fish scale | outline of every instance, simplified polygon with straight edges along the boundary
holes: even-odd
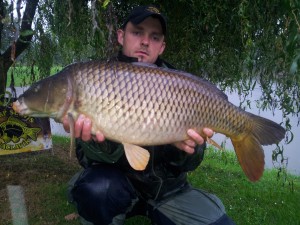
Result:
[[[128,76],[129,72],[122,72],[126,75],[121,74],[117,74],[113,76],[107,73],[103,76],[109,76],[102,79],[103,83],[102,88],[107,91],[108,102],[104,102],[107,104],[100,104],[103,107],[97,110],[102,110],[107,113],[115,116],[107,118],[105,117],[98,122],[103,126],[97,128],[101,130],[108,130],[113,134],[105,134],[108,136],[115,136],[116,130],[120,130],[122,127],[134,127],[134,133],[137,129],[141,131],[143,145],[147,141],[152,141],[150,138],[154,139],[161,136],[160,132],[164,132],[163,141],[165,141],[166,131],[172,132],[173,128],[171,125],[175,124],[173,119],[170,120],[173,112],[174,115],[175,108],[171,107],[169,103],[172,97],[171,93],[169,89],[165,89],[167,84],[172,83],[172,79],[171,82],[166,81],[160,85],[152,86],[153,82],[147,74],[143,74],[143,71],[138,71],[136,72],[142,75],[136,77],[134,81]],[[151,106],[150,100],[155,98],[156,90],[162,93],[159,107],[162,111],[161,120],[157,120],[157,126],[153,125],[156,120],[153,118],[148,118],[149,115],[155,115]],[[88,105],[83,105],[77,110],[83,112],[85,107],[92,109],[95,103],[89,94],[88,96],[82,96],[82,99],[92,99],[88,103]],[[95,76],[92,74],[88,74],[88,76],[79,77],[77,85],[88,83],[90,79],[89,76]],[[124,101],[125,96],[133,100],[131,106],[137,110],[128,107],[127,100],[125,102],[117,101],[123,98]],[[149,133],[145,124],[151,120],[151,129],[156,129],[149,138]],[[129,88],[124,91],[117,90],[112,87],[116,87],[125,86]],[[141,138],[129,132],[128,138]],[[125,125],[123,121],[121,128],[119,121],[127,117]],[[129,113],[137,117],[128,117],[128,110],[134,113]],[[90,87],[83,85],[88,89],[84,92],[90,93]],[[149,88],[144,87],[151,87],[155,91],[150,92]],[[144,122],[140,125],[136,122],[136,120]],[[129,140],[130,143],[136,143],[136,140]],[[116,96],[120,93],[124,94],[121,96]],[[97,90],[97,92],[101,92],[104,90]],[[136,84],[133,89],[132,84]],[[90,111],[95,111],[98,109],[94,109]],[[166,90],[162,92],[162,88]],[[82,83],[81,79],[85,80]],[[121,138],[124,138],[123,133]],[[120,109],[117,112],[116,109]],[[124,132],[128,130],[127,128]]]
[[[191,127],[204,136],[202,129],[206,127],[228,136],[231,140],[243,171],[251,181],[257,181],[261,176],[264,169],[264,153],[261,145],[277,143],[285,137],[285,129],[273,121],[254,115],[243,110],[229,102],[226,95],[214,85],[207,81],[186,72],[156,67],[149,64],[94,61],[72,64],[57,74],[36,83],[14,102],[13,107],[19,114],[41,117],[49,116],[59,121],[68,114],[70,119],[76,119],[80,113],[92,119],[92,134],[101,131],[106,138],[123,144],[126,156],[133,169],[144,170],[149,159],[149,153],[139,146],[169,144],[188,139],[187,130]]]

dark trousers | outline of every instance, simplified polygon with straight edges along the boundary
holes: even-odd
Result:
[[[183,224],[184,217],[188,218],[184,213],[180,219],[180,212],[173,215],[165,212],[167,211],[173,211],[177,209],[182,212],[181,206],[174,205],[171,200],[165,205],[160,202],[140,200],[138,197],[135,190],[128,179],[122,172],[113,166],[100,164],[87,168],[71,182],[69,191],[70,197],[77,207],[78,212],[81,217],[95,225],[122,224],[122,219],[138,215],[148,216],[154,225],[172,225]],[[234,224],[230,219],[216,203],[218,201],[213,201],[213,204],[205,202],[211,201],[211,195],[200,192],[199,193],[193,189],[193,192],[197,195],[201,194],[203,200],[198,204],[205,209],[209,209],[209,207],[213,207],[210,213],[205,213],[205,215],[213,215],[214,219],[209,218],[202,221],[203,215],[198,215],[202,222],[195,222],[194,224],[204,224],[225,225]],[[182,200],[190,202],[189,198],[195,199],[189,193],[173,202],[179,202]],[[191,205],[186,212],[195,211],[195,215],[200,213],[194,210],[198,205]],[[190,205],[183,203],[183,209]],[[193,224],[193,222],[187,220],[186,224]],[[158,206],[163,205],[163,207]]]

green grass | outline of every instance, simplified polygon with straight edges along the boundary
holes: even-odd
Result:
[[[223,202],[226,208],[228,215],[234,219],[237,224],[249,225],[260,224],[289,224],[300,225],[299,211],[300,207],[300,177],[288,175],[287,180],[283,181],[283,176],[277,177],[277,170],[266,170],[262,178],[258,182],[252,183],[247,180],[240,167],[233,152],[228,152],[224,153],[210,149],[207,153],[202,165],[195,171],[190,174],[189,179],[193,186],[206,190],[217,195]]]
[[[299,211],[300,207],[300,177],[288,175],[288,179],[292,185],[281,180],[277,180],[277,171],[273,170],[266,170],[261,180],[255,183],[249,182],[238,165],[234,153],[217,151],[210,149],[206,153],[204,161],[199,168],[189,174],[189,180],[194,187],[200,188],[215,194],[221,199],[225,206],[228,214],[239,225],[256,225],[260,224],[269,225],[280,225],[284,224],[295,225],[300,225]],[[6,185],[16,184],[20,185],[24,188],[30,225],[51,224],[55,225],[80,224],[79,220],[69,221],[65,221],[64,216],[75,211],[74,206],[68,203],[66,194],[67,184],[68,180],[80,169],[75,159],[70,160],[68,157],[69,145],[69,139],[57,137],[54,137],[54,154],[48,153],[34,154],[4,157],[0,157],[0,224],[5,225],[12,224],[10,216],[9,206],[6,194]],[[126,221],[126,225],[150,225],[149,219],[142,217],[137,217]]]

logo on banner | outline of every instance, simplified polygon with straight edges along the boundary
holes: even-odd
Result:
[[[29,152],[50,149],[52,148],[52,142],[51,133],[50,122],[49,118],[35,118],[27,116],[22,116],[18,114],[11,108],[12,98],[5,98],[0,96],[0,155],[14,154],[24,152]]]
[[[0,123],[0,148],[4,150],[14,150],[22,148],[28,145],[32,140],[36,142],[38,134],[41,130],[41,128],[32,128],[28,127],[26,123],[12,116],[9,116],[7,120]],[[29,122],[32,124],[33,120],[32,118],[28,118]],[[1,118],[4,115],[0,115]],[[7,112],[8,111],[4,111],[3,113]]]

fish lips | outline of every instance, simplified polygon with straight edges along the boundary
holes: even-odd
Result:
[[[20,115],[31,115],[32,113],[32,112],[24,102],[23,100],[22,102],[22,98],[19,98],[19,99],[12,103],[12,107],[14,111]]]
[[[29,108],[23,106],[26,104],[21,104],[19,100],[16,100],[16,101],[12,103],[12,107],[15,112],[21,115],[24,115],[25,114],[27,109]]]

